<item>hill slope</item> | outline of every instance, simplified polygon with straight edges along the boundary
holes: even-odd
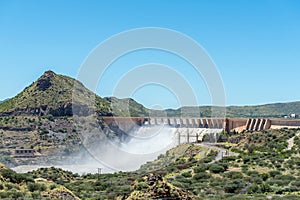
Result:
[[[56,116],[72,116],[72,109],[77,108],[84,107],[80,109],[87,109],[87,107],[96,111],[102,116],[109,116],[113,115],[120,116],[138,116],[147,115],[147,109],[142,105],[131,99],[119,99],[114,97],[106,98],[102,98],[95,94],[78,81],[72,78],[62,75],[58,75],[51,71],[47,71],[38,79],[16,96],[5,101],[0,102],[0,113],[7,115],[34,115],[43,116],[49,114]]]
[[[110,114],[110,104],[106,101],[100,97],[96,95],[86,88],[79,82],[69,77],[61,75],[58,75],[51,71],[47,71],[36,81],[26,88],[20,93],[16,96],[0,104],[0,112],[7,112],[11,114],[15,111],[19,111],[13,114],[22,115],[28,114],[39,115],[44,115],[51,114],[55,116],[61,116],[72,115],[72,107],[74,103],[84,105],[91,106],[93,105],[87,105],[90,99],[95,99],[95,109],[100,110],[104,114]]]

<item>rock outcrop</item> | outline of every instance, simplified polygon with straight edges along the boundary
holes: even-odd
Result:
[[[38,79],[37,82],[37,90],[45,91],[46,90],[50,87],[52,83],[51,84],[51,79],[54,78],[55,74],[54,72],[50,71],[46,71],[43,75],[43,76]]]

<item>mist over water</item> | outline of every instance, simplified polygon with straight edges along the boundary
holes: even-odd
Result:
[[[176,129],[171,127],[165,126],[141,126],[143,127],[139,127],[131,132],[130,135],[131,137],[129,141],[120,145],[120,149],[121,149],[126,152],[133,154],[142,154],[140,155],[149,154],[153,154],[157,156],[160,155],[157,153],[164,153],[166,149],[167,150],[176,146],[178,143],[176,136]]]
[[[196,142],[195,134],[199,135],[199,140],[202,140],[203,136],[207,134],[215,140],[217,140],[217,135],[223,130],[219,129],[191,128],[177,128],[161,125],[163,126],[148,126],[136,127],[128,133],[128,139],[122,142],[101,137],[96,133],[90,133],[84,141],[86,149],[56,164],[19,166],[13,169],[18,172],[27,172],[42,167],[49,167],[53,166],[59,168],[81,174],[92,173],[97,173],[100,167],[102,173],[111,173],[119,171],[131,171],[139,169],[139,167],[149,161],[155,160],[160,154],[164,154],[168,150],[179,144],[178,134],[181,134],[180,143],[182,144],[187,142],[187,134],[191,135],[190,136],[189,142]]]

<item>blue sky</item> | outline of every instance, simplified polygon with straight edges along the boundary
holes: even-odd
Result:
[[[113,35],[126,30],[145,27],[161,27],[175,30],[187,35],[197,41],[208,53],[215,63],[222,77],[226,93],[226,105],[248,105],[281,102],[300,101],[300,27],[300,1],[278,0],[252,0],[246,1],[230,0],[226,1],[208,0],[190,0],[186,1],[168,0],[88,1],[28,1],[1,0],[0,5],[0,46],[1,88],[0,99],[5,99],[14,96],[35,80],[45,71],[50,69],[60,74],[76,77],[81,65],[90,52],[100,43]],[[110,96],[113,92],[114,85],[126,71],[144,63],[154,62],[166,64],[183,74],[194,90],[200,105],[211,103],[204,81],[194,76],[188,64],[172,55],[157,51],[142,51],[125,56],[113,65],[101,81],[96,93],[102,96]],[[153,84],[142,88],[135,92],[132,97],[149,107],[158,105],[164,108],[180,106],[173,93],[166,89]]]

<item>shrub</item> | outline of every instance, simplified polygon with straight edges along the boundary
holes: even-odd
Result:
[[[56,184],[51,184],[50,186],[50,190],[52,190],[56,188],[57,187]]]
[[[269,174],[264,173],[260,175],[263,181],[265,181],[269,178]]]
[[[224,187],[225,192],[228,193],[238,193],[240,190],[241,189],[243,188],[245,184],[244,184],[243,180],[239,179],[236,179],[227,183],[226,184]]]
[[[208,158],[203,158],[201,161],[205,162],[203,163],[208,163],[212,162],[213,159],[210,157],[206,157]]]
[[[275,177],[276,179],[285,180],[289,180],[289,181],[297,179],[295,177],[289,174],[287,175],[276,175]]]
[[[249,187],[247,190],[248,195],[249,194],[260,193],[261,191],[260,192],[260,188],[257,184],[253,184],[250,186]]]
[[[181,176],[184,176],[186,178],[192,177],[191,172],[185,172],[181,174],[183,175]]]
[[[176,171],[177,167],[176,169],[176,166],[172,165],[170,165],[166,167],[167,172],[170,173]]]
[[[271,187],[267,184],[265,183],[260,185],[260,189],[262,193],[269,192],[271,191]]]
[[[140,182],[136,184],[135,187],[136,190],[142,190],[148,188],[148,187],[147,183],[143,182]]]
[[[10,169],[3,169],[1,172],[1,173],[4,178],[8,179],[13,183],[30,182],[34,182],[33,178],[30,175],[26,174],[19,174],[14,171]]]
[[[207,168],[205,165],[201,165],[199,166],[194,168],[194,172],[197,173],[204,172],[208,169]]]
[[[231,179],[242,179],[243,178],[243,174],[239,172],[236,172],[232,171],[232,172],[225,173],[224,175],[227,177]]]
[[[193,179],[197,180],[206,179],[210,178],[210,175],[208,173],[204,172],[202,172],[195,174],[193,177]]]
[[[291,185],[296,187],[300,188],[300,181],[299,180],[291,182]]]
[[[29,183],[27,187],[28,187],[28,190],[32,192],[37,191],[45,191],[47,187],[46,186],[45,184],[33,183]]]
[[[263,181],[261,177],[254,176],[251,181],[252,182],[257,184],[261,184]]]
[[[278,171],[270,171],[269,173],[270,177],[275,177],[276,175],[280,175],[282,173]]]
[[[225,171],[225,169],[222,165],[216,164],[212,164],[211,166],[210,164],[209,171],[211,171],[213,173],[220,173]]]

